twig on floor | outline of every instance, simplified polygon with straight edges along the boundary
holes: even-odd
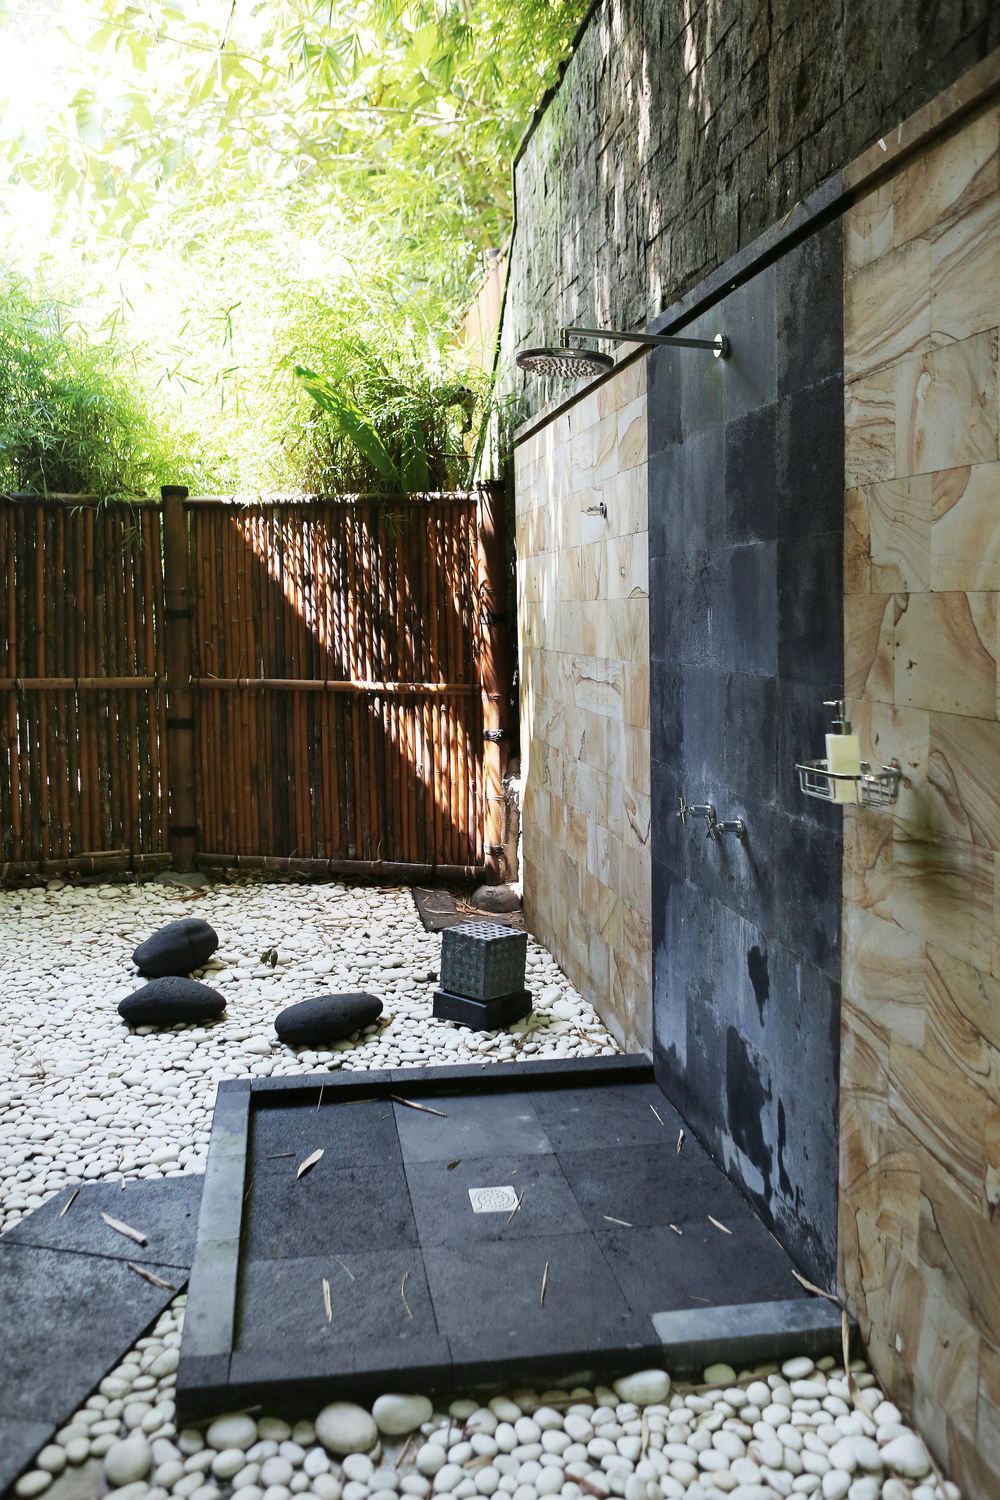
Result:
[[[624,1221],[604,1213],[603,1218],[608,1221],[625,1227],[633,1227],[633,1225],[627,1221]]]
[[[412,1313],[407,1302],[405,1295],[405,1285],[410,1273],[409,1269],[402,1278],[401,1287],[401,1296],[408,1318],[412,1319]]]
[[[522,1190],[513,1209],[510,1214],[506,1223],[508,1225],[519,1210],[522,1202],[525,1190]]]
[[[177,1288],[172,1284],[157,1276],[153,1273],[148,1271],[131,1261],[127,1261],[127,1266],[136,1273],[153,1285],[161,1289],[177,1292]]]
[[[443,1118],[447,1118],[447,1114],[441,1111],[408,1099],[390,1093],[389,1098],[396,1102],[416,1110],[429,1113]]]
[[[544,1302],[547,1286],[549,1267],[549,1262],[546,1261],[543,1274],[540,1297],[540,1306],[544,1307]]]
[[[350,1271],[342,1261],[338,1258],[334,1257],[337,1263],[352,1281],[356,1280],[355,1276]]]
[[[663,1121],[655,1107],[650,1103],[650,1108],[662,1126],[665,1125]]]
[[[248,1201],[254,1185],[255,1179],[252,1179],[244,1195],[243,1200],[244,1204]]]
[[[696,1294],[689,1294],[692,1300],[697,1300],[707,1304],[707,1303],[711,1302],[709,1298],[697,1296]]]
[[[325,1082],[320,1085],[318,1102],[316,1107],[318,1113],[322,1103],[323,1095],[325,1086]]]
[[[74,1190],[59,1213],[58,1217],[64,1216],[75,1200],[79,1193],[80,1189],[78,1186]]]
[[[130,1238],[138,1244],[144,1246],[148,1244],[148,1237],[143,1233],[101,1211],[100,1216],[109,1227],[123,1235]]]
[[[265,1158],[269,1160],[294,1157],[296,1153],[293,1151],[271,1154]]]
[[[683,1231],[677,1226],[671,1223],[669,1226],[673,1232],[680,1236],[683,1236]]]
[[[332,1308],[330,1284],[326,1278],[322,1278],[322,1292],[326,1316],[328,1324],[332,1324]]]
[[[685,1132],[682,1127],[679,1132],[676,1150],[677,1154],[680,1154],[685,1138]]]

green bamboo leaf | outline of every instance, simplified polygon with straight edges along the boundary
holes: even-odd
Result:
[[[366,459],[389,481],[400,487],[400,476],[374,426],[324,378],[301,366],[295,366],[294,375],[301,386],[323,410],[333,417],[343,433],[351,440]]]
[[[402,487],[403,493],[421,493],[429,488],[429,475],[426,445],[423,429],[419,421],[413,417],[404,428],[401,470]]]

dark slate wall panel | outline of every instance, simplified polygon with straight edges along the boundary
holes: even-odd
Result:
[[[655,1066],[661,1085],[807,1273],[824,1284],[834,1284],[836,1263],[842,813],[800,793],[795,760],[821,754],[830,712],[822,702],[843,693],[843,512],[842,229],[839,220],[821,229],[685,330],[701,337],[725,331],[734,349],[726,363],[686,350],[655,350],[648,366],[651,710]],[[714,802],[719,818],[745,818],[749,843],[708,841],[700,819],[682,825],[676,814],[680,796],[693,803]]]

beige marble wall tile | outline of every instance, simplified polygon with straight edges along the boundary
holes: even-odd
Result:
[[[844,274],[850,274],[869,264],[894,247],[894,218],[893,183],[887,183],[862,198],[844,214]]]
[[[571,980],[595,1003],[615,1035],[631,1048],[650,1042],[651,1012],[647,971],[651,964],[650,934],[639,913],[649,913],[649,728],[645,361],[636,362],[518,449],[515,462],[520,634],[522,649],[522,768],[526,776],[524,808],[525,907],[529,925],[547,942]],[[603,500],[607,517],[586,512]]]
[[[938,343],[966,339],[972,335],[996,328],[1000,320],[1000,195],[994,194],[972,212],[958,218],[935,239],[931,247],[931,318],[932,338]]]
[[[859,1011],[867,1015],[887,1032],[917,1048],[923,1047],[924,1038],[925,970],[925,939],[850,902],[845,909],[843,945],[842,991]]]
[[[845,384],[845,481],[850,486],[891,479],[895,475],[896,431],[895,371],[889,365]]]
[[[854,594],[845,596],[845,696],[850,699],[866,699],[892,703],[894,694],[894,669],[896,596],[879,594]]]
[[[924,240],[916,240],[888,252],[846,278],[844,292],[844,374],[848,382],[898,360],[903,356],[917,354],[931,347],[930,304],[930,244]]]
[[[895,476],[921,474],[965,465],[995,462],[998,456],[998,429],[997,334],[994,330],[905,359],[895,365]]]
[[[891,908],[894,921],[915,935],[921,935],[983,971],[988,970],[992,961],[993,889],[993,852],[958,842],[910,837],[897,825],[893,833]]]
[[[1000,850],[1000,722],[957,715],[931,714],[929,726],[929,752],[926,785],[926,828],[944,838],[959,839]]]
[[[977,204],[998,194],[1000,187],[1000,116],[995,108],[970,123],[966,128],[921,156],[879,191],[883,195],[890,194],[893,207],[893,238],[897,245],[929,231],[934,231],[951,218],[964,219]]]
[[[851,715],[867,760],[899,762],[905,774],[892,814],[849,808],[844,815],[843,1038],[841,1072],[840,1274],[880,1377],[917,1423],[941,1463],[975,1500],[1000,1495],[1000,885],[994,871],[1000,836],[1000,748],[997,593],[1000,585],[1000,468],[997,457],[997,331],[1000,319],[1000,112],[995,103],[856,205],[845,221],[845,336],[849,351],[845,411],[845,675]]]
[[[845,496],[844,553],[844,586],[846,594],[867,593],[872,592],[871,541],[869,522],[869,486],[856,486],[848,489]]]
[[[1000,462],[947,469],[933,475],[931,525],[931,588],[936,591],[954,590],[960,587],[977,591],[1000,591]]]
[[[911,478],[896,479],[868,485],[861,491],[866,509],[870,587],[873,593],[925,590],[930,587],[930,569],[932,490],[931,476],[927,474]]]
[[[991,719],[995,717],[997,688],[995,659],[997,623],[995,594],[948,593],[896,595],[896,616],[894,634],[894,700],[896,704]]]

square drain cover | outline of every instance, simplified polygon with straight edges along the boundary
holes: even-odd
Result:
[[[517,1195],[513,1186],[497,1186],[467,1189],[475,1213],[510,1212],[517,1206]]]

